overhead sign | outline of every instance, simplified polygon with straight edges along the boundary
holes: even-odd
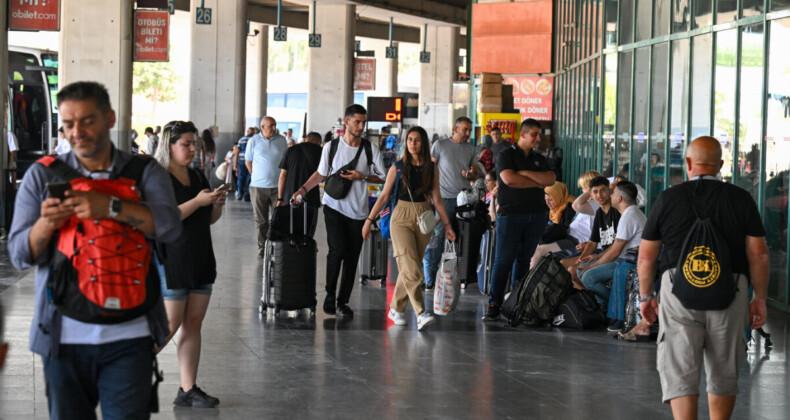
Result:
[[[198,7],[196,10],[196,24],[211,25],[212,23],[212,9],[208,8]]]
[[[167,7],[170,14],[173,15],[175,14],[175,0],[168,0],[168,4]]]
[[[273,28],[273,37],[274,41],[287,41],[287,27],[283,26],[278,26]]]
[[[310,48],[320,48],[321,46],[321,34],[309,34],[309,38],[308,43]]]
[[[420,52],[419,61],[421,63],[430,63],[431,59],[431,52],[427,51],[422,51]]]
[[[165,10],[161,11],[136,10],[134,16],[134,61],[169,61],[169,12]]]
[[[356,58],[354,68],[354,91],[367,90],[375,90],[375,82],[376,62],[375,58]]]
[[[368,97],[367,102],[368,121],[381,122],[402,122],[403,104],[403,99],[400,97]]]
[[[552,120],[553,90],[553,77],[549,77],[520,76],[518,77],[506,77],[504,82],[513,86],[514,107],[520,110],[522,119],[531,118],[538,120],[547,121]]]
[[[398,47],[386,47],[385,53],[387,59],[397,59],[398,57]]]
[[[15,30],[38,31],[58,31],[60,22],[59,14],[60,12],[60,0],[14,0],[9,2],[9,30]]]

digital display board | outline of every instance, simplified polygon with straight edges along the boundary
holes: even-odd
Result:
[[[368,121],[379,122],[401,122],[403,117],[402,115],[404,110],[403,102],[403,98],[399,97],[368,97],[367,102]]]

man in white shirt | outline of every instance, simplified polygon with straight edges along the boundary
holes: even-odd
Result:
[[[146,142],[146,146],[145,153],[148,155],[153,156],[155,152],[158,142],[159,138],[154,132],[153,128],[149,127],[145,127],[145,134],[147,138]]]
[[[636,204],[638,192],[635,185],[627,181],[621,181],[615,188],[612,198],[612,204],[621,214],[616,230],[614,242],[602,253],[589,256],[591,263],[580,268],[580,278],[583,285],[594,293],[602,305],[607,305],[609,299],[610,291],[605,285],[613,276],[615,268],[625,256],[628,249],[638,247],[641,242],[642,231],[647,220],[646,216],[641,211]]]
[[[346,129],[343,136],[330,142],[324,147],[318,169],[292,196],[293,200],[306,197],[308,192],[330,176],[339,172],[339,176],[353,182],[345,198],[335,199],[325,192],[323,200],[329,252],[327,257],[326,288],[326,296],[323,307],[325,313],[342,317],[350,317],[354,315],[348,304],[355,280],[357,265],[363,242],[362,230],[369,211],[367,183],[384,183],[385,171],[378,149],[371,146],[370,142],[362,137],[367,119],[365,107],[355,104],[346,108],[344,121]],[[356,166],[343,172],[344,167],[353,161],[358,154]],[[339,292],[337,288],[338,278],[341,273],[342,264],[342,273]]]

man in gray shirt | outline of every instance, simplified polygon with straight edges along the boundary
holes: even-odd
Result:
[[[479,178],[476,149],[468,141],[472,128],[472,123],[470,119],[462,116],[456,119],[451,138],[440,139],[433,144],[431,151],[432,160],[438,165],[441,196],[444,202],[448,216],[454,225],[455,217],[456,199],[461,190],[470,186],[470,181]],[[426,251],[423,261],[423,266],[426,289],[433,289],[436,273],[444,246],[445,234],[444,226],[440,223],[436,227],[434,232],[435,238],[431,243]]]

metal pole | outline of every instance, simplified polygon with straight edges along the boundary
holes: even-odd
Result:
[[[313,1],[312,4],[312,9],[313,13],[312,20],[312,25],[313,33],[315,36],[316,30],[316,1]]]
[[[393,46],[393,19],[391,16],[390,20],[389,29],[389,47],[392,48]],[[278,0],[280,1],[282,0]]]
[[[277,11],[277,26],[279,27],[281,26],[281,22],[282,4],[282,0],[278,0]]]
[[[424,27],[423,46],[423,52],[427,51],[427,24],[425,24]]]

